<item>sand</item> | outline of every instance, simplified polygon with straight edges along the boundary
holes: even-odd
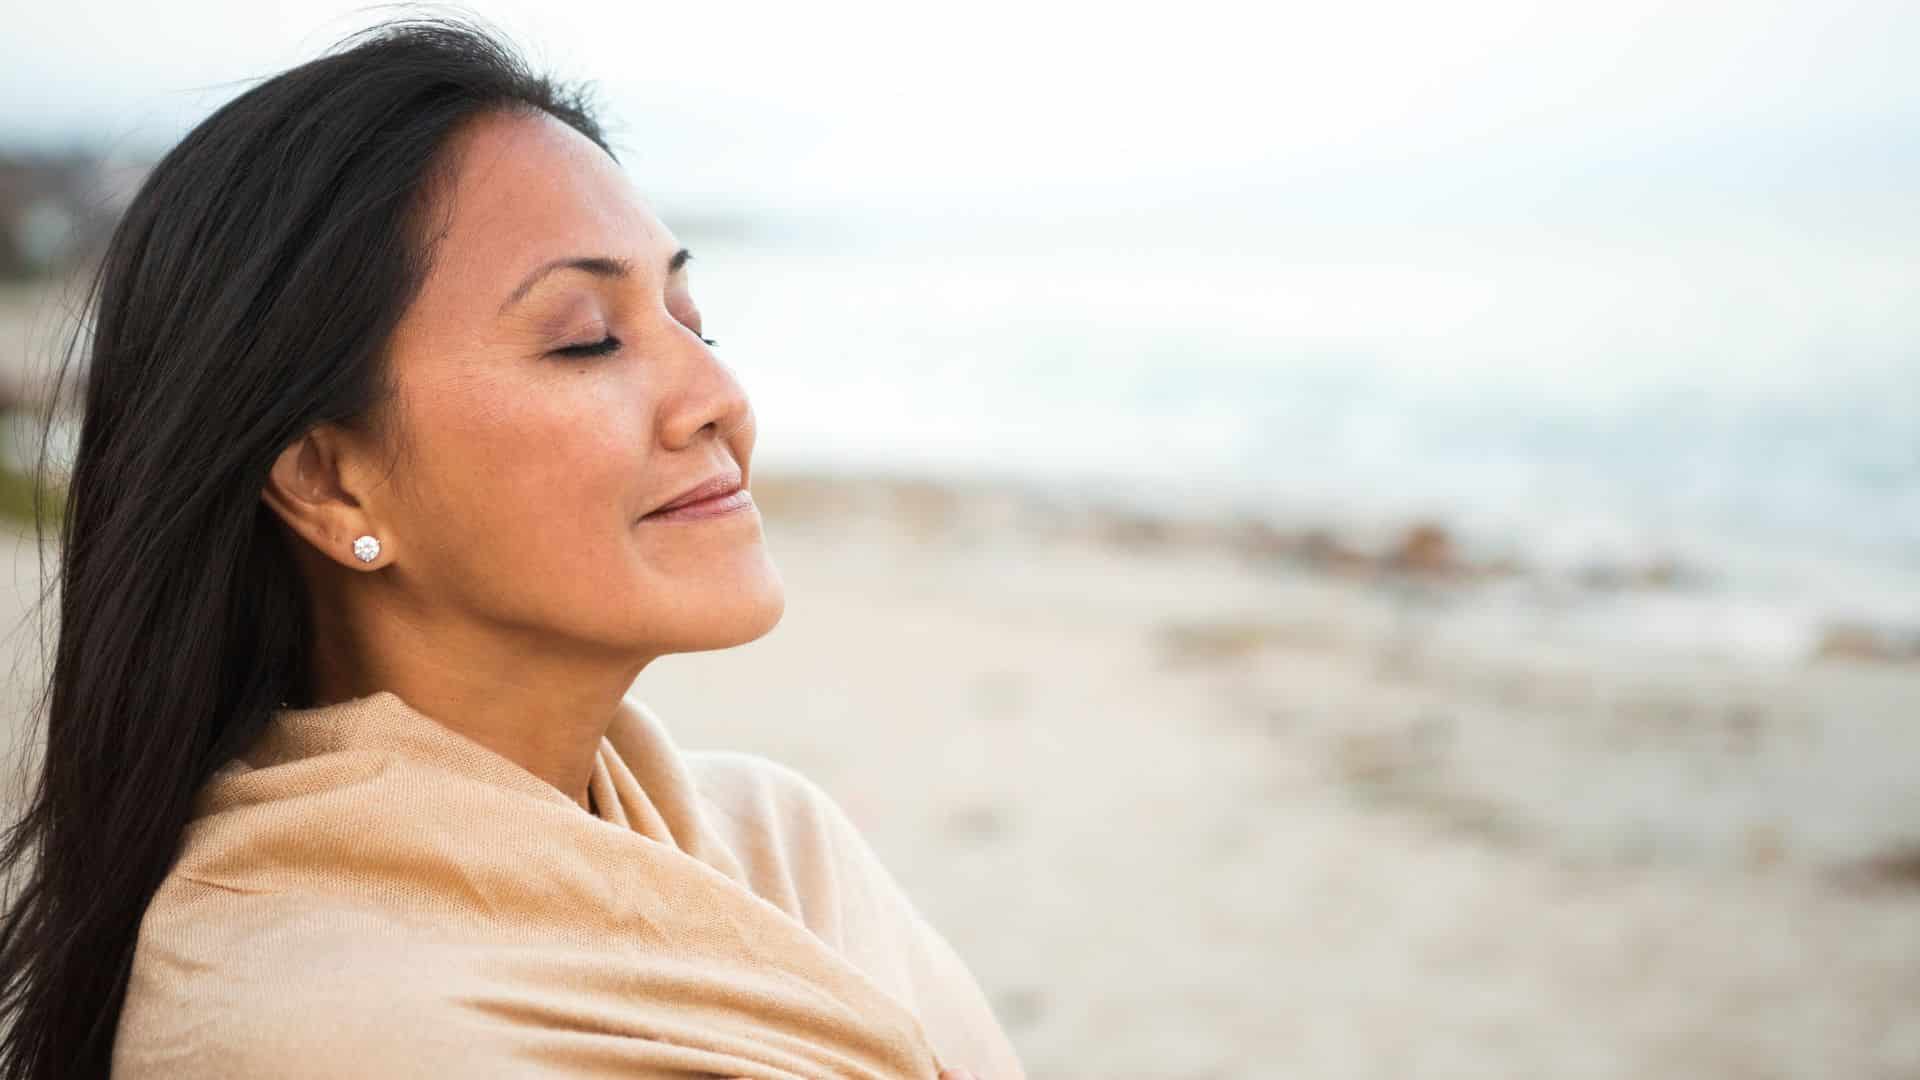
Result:
[[[1556,653],[1469,610],[1450,617],[1442,586],[1349,579],[1214,548],[1115,541],[1113,528],[1058,525],[1018,500],[924,486],[764,481],[770,543],[789,585],[789,612],[772,635],[734,651],[661,659],[638,684],[687,744],[746,746],[796,764],[833,791],[987,985],[1036,1077],[1680,1076],[1920,1076],[1920,668],[1841,663],[1777,666]]]
[[[685,746],[753,749],[806,771],[842,803],[910,893],[974,968],[1036,1077],[1522,1076],[1913,1077],[1920,1064],[1920,664],[1837,661],[1758,664],[1647,652],[1581,650],[1461,598],[1490,586],[1469,575],[1341,572],[1259,544],[1207,542],[1127,516],[1068,512],[993,488],[765,475],[755,484],[788,588],[788,614],[769,636],[739,649],[658,660],[637,685]]]

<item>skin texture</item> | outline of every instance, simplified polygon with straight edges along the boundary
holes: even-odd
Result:
[[[686,270],[667,269],[680,245],[615,162],[589,140],[550,116],[515,112],[484,115],[461,130],[448,146],[452,172],[435,190],[432,221],[443,228],[424,287],[391,338],[392,420],[373,435],[322,423],[283,450],[261,495],[289,529],[314,607],[313,684],[318,704],[390,689],[415,707],[554,784],[584,808],[595,751],[620,699],[647,664],[663,654],[730,647],[765,635],[784,613],[784,585],[767,552],[757,508],[695,522],[639,518],[717,474],[734,471],[748,484],[755,433],[752,409],[739,382],[703,340]],[[567,268],[545,276],[517,303],[501,306],[530,273],[553,259],[598,255],[630,261],[629,274],[613,279]],[[620,348],[598,357],[553,355],[553,349],[599,342],[612,334]],[[382,551],[372,564],[355,559],[352,542],[364,533],[377,537]]]

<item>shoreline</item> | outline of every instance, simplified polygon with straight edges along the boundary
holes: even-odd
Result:
[[[1235,560],[1256,572],[1324,578],[1397,595],[1418,591],[1426,601],[1464,606],[1481,603],[1533,615],[1573,609],[1615,612],[1616,627],[1597,626],[1577,637],[1583,646],[1632,649],[1653,626],[1661,649],[1685,648],[1689,636],[1700,653],[1775,664],[1842,662],[1920,666],[1920,611],[1908,622],[1858,617],[1837,603],[1812,613],[1801,604],[1774,611],[1728,584],[1714,568],[1664,552],[1626,559],[1589,559],[1565,569],[1517,555],[1484,553],[1446,521],[1414,514],[1395,520],[1341,521],[1331,515],[1290,523],[1245,509],[1161,510],[1108,494],[1070,494],[1045,479],[935,471],[867,472],[757,467],[752,488],[764,511],[797,519],[854,514],[895,519],[915,536],[982,544],[997,535],[1017,535],[1024,540],[1146,555],[1214,555]]]

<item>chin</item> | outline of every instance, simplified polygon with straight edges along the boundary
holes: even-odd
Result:
[[[750,582],[732,582],[728,588],[714,590],[707,594],[707,601],[690,603],[670,652],[689,652],[717,650],[749,643],[769,633],[779,622],[785,611],[784,583],[777,570],[768,562],[764,572]],[[726,603],[712,603],[712,596],[726,596]]]

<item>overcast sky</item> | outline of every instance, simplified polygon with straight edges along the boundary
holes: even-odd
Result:
[[[1298,195],[1317,206],[1424,197],[1495,207],[1593,192],[1600,201],[1655,187],[1674,205],[1848,199],[1905,206],[1920,174],[1920,3],[1613,1],[1606,3],[1081,4],[971,0],[965,3],[514,1],[471,5],[514,37],[543,68],[597,83],[630,165],[653,187],[758,203],[1004,198],[1082,205],[1135,200],[1257,200]],[[380,6],[227,0],[80,6],[13,0],[5,17],[7,63],[0,66],[0,137],[43,142],[76,134],[133,150],[163,146],[252,79],[313,56],[337,37],[380,17]]]

